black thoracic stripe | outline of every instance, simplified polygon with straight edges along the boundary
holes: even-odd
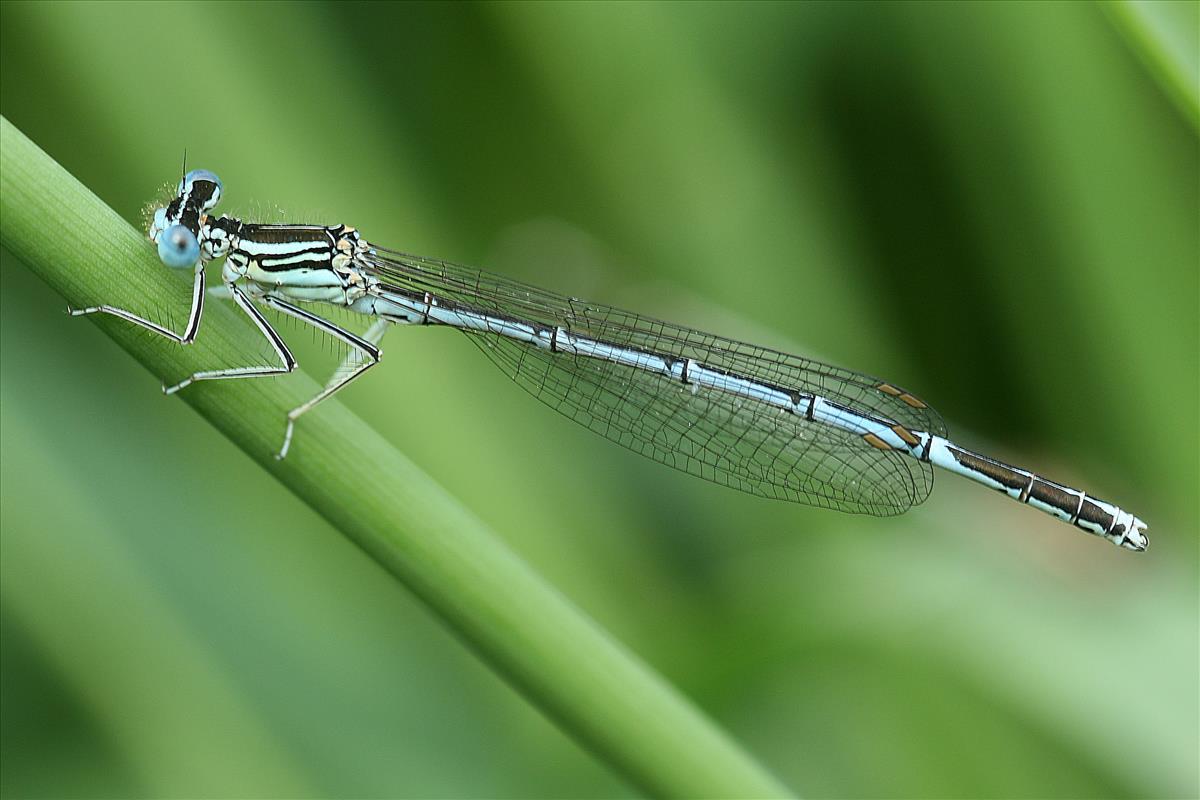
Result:
[[[259,254],[250,256],[264,272],[286,272],[299,269],[322,270],[332,270],[331,255],[327,252],[323,254],[316,250],[306,250],[292,253],[280,254]],[[295,257],[304,255],[316,255],[320,258],[299,261],[292,261]]]
[[[1085,497],[1078,519],[1076,524],[1087,522],[1094,524],[1107,531],[1113,522],[1113,516],[1106,511],[1101,507]]]
[[[333,246],[336,240],[335,229],[308,226],[272,225],[243,224],[241,237],[257,242],[267,244],[277,244],[293,242],[320,242],[327,246]]]
[[[959,463],[975,472],[981,474],[1011,490],[1023,490],[1028,482],[1028,475],[1007,466],[990,461],[950,446],[948,450]]]
[[[265,272],[285,272],[297,269],[325,270],[332,269],[332,260],[335,254],[335,238],[333,229],[283,225],[277,226],[243,224],[239,232],[240,244],[236,252],[240,252],[248,262],[253,260]],[[280,244],[292,244],[296,247],[288,252],[270,253],[251,252],[252,248],[247,248],[247,244],[275,245]],[[297,262],[289,260],[298,256],[318,256]]]
[[[1036,480],[1030,492],[1030,497],[1073,516],[1079,506],[1079,495],[1065,490],[1041,480]]]
[[[294,248],[286,251],[264,252],[255,252],[251,253],[254,257],[263,258],[283,258],[307,254],[321,254],[332,255],[334,251],[327,242],[296,242]],[[268,242],[255,238],[243,236],[240,241],[243,245],[248,242],[261,245],[276,244],[272,242]]]

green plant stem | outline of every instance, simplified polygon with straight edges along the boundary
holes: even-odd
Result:
[[[786,795],[786,790],[689,702],[530,569],[451,496],[345,407],[332,400],[304,418],[300,446],[284,462],[275,461],[284,412],[319,390],[312,380],[283,381],[262,379],[198,384],[181,393],[183,400],[397,578],[437,613],[479,656],[575,738],[633,784],[656,796],[761,797]],[[3,118],[0,130],[0,242],[73,305],[169,297],[186,304],[184,285],[159,263],[146,239]],[[116,342],[161,379],[174,380],[201,368],[237,363],[260,348],[254,330],[225,303],[208,302],[197,343],[183,348],[104,314],[90,317]],[[46,324],[83,324],[64,315]]]

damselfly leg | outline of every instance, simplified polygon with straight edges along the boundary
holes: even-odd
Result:
[[[290,373],[296,368],[296,361],[286,344],[247,294],[235,284],[229,283],[227,287],[235,303],[248,315],[279,357],[281,364],[277,366],[271,365],[238,367],[196,372],[178,383],[169,387],[164,385],[163,392],[169,396],[197,381],[208,380],[265,377]]]
[[[366,336],[361,337],[323,318],[275,297],[265,296],[263,303],[323,331],[353,348],[350,354],[319,393],[287,414],[285,437],[280,450],[276,456],[277,460],[285,458],[289,450],[294,430],[295,421],[301,416],[379,363],[382,352],[377,346],[388,324],[385,320],[378,320],[368,331]],[[374,342],[369,338],[374,335]]]
[[[68,306],[68,313],[72,316],[82,316],[96,313],[109,314],[125,320],[182,345],[187,345],[194,341],[198,331],[203,311],[205,292],[205,281],[204,264],[198,263],[195,268],[192,304],[188,319],[182,334],[176,333],[159,324],[118,307],[105,304],[79,309],[74,309]]]

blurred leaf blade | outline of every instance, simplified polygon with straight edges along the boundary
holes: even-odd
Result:
[[[138,777],[145,796],[168,796],[186,784],[199,795],[269,795],[310,796],[320,792],[311,775],[278,741],[233,680],[166,603],[144,603],[145,598],[161,596],[152,579],[114,533],[113,521],[90,514],[75,517],[73,524],[54,529],[54,536],[33,535],[38,523],[6,512],[5,558],[1,558],[5,611],[21,622],[50,663],[105,727],[105,734]],[[6,432],[6,447],[27,447],[49,461],[69,456],[32,441],[33,431],[19,429]],[[63,483],[56,491],[74,509],[97,508],[85,485]],[[31,492],[29,471],[7,468],[3,474],[10,491]],[[121,661],[104,663],[86,656],[102,647],[118,651]],[[99,596],[126,609],[119,621],[93,599]],[[160,646],[148,652],[137,644],[143,636],[151,636]],[[154,681],[157,675],[172,675],[175,685]],[[175,735],[165,738],[157,732],[170,728]],[[215,761],[225,766],[214,772]]]
[[[1108,0],[1104,4],[1115,24],[1151,74],[1195,129],[1200,133],[1200,3],[1183,0],[1172,2],[1161,0]]]

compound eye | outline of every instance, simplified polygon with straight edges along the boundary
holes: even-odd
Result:
[[[196,264],[200,256],[200,247],[195,235],[183,225],[174,225],[159,236],[158,243],[158,251],[161,261],[170,268],[187,268]]]
[[[219,201],[223,188],[221,181],[215,174],[207,170],[192,170],[187,173],[179,184],[178,195],[192,197],[202,209],[208,210],[214,207]]]
[[[200,169],[190,171],[184,176],[179,185],[178,190],[178,194],[183,194],[185,189],[190,187],[194,183],[201,180],[209,182],[216,185],[218,192],[223,188],[222,183],[218,177],[212,172],[207,170]]]

